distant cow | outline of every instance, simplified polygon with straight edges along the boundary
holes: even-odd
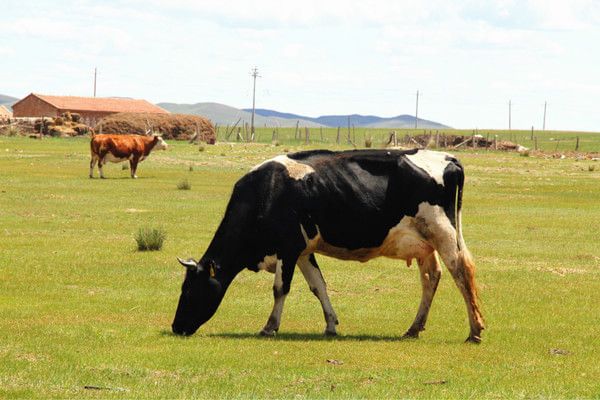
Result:
[[[129,160],[131,177],[137,179],[136,172],[138,163],[147,158],[152,150],[166,150],[168,145],[160,136],[120,135],[100,134],[92,136],[91,143],[91,156],[89,176],[93,179],[93,172],[95,164],[98,163],[100,178],[105,178],[103,172],[102,166],[109,161],[117,163]]]
[[[409,266],[414,258],[418,262],[422,287],[422,298],[415,320],[403,336],[416,338],[425,326],[430,306],[441,275],[437,253],[448,268],[466,303],[470,325],[468,341],[479,343],[484,325],[478,302],[475,280],[475,268],[461,233],[461,207],[464,178],[463,168],[457,159],[448,154],[424,150],[397,151],[367,150],[336,152],[318,150],[279,156],[258,165],[236,183],[224,216],[207,250],[200,260],[179,260],[187,269],[172,329],[175,334],[190,335],[213,316],[233,279],[245,268],[255,271],[264,270],[274,273],[274,308],[260,334],[273,335],[279,329],[284,300],[289,291],[296,263],[306,279],[311,290],[321,302],[326,322],[325,334],[335,335],[338,320],[326,292],[326,285],[314,255],[319,253],[340,259],[365,262],[379,256],[405,260]]]

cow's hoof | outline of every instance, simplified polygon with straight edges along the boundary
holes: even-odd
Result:
[[[469,337],[465,340],[465,344],[466,343],[480,344],[482,340],[481,337],[480,337],[476,335],[469,335]]]
[[[324,332],[324,335],[327,337],[333,337],[337,336],[337,332],[334,330],[327,330],[327,328]]]
[[[414,339],[418,339],[419,337],[419,332],[417,331],[413,331],[409,330],[400,338],[403,340]]]
[[[263,328],[259,333],[260,336],[267,337],[272,337],[276,336],[277,330],[273,330],[265,328]]]

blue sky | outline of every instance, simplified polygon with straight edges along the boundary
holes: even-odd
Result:
[[[119,0],[93,1],[3,1],[0,16],[0,93],[20,97],[32,92],[61,95],[92,95],[94,67],[98,67],[98,96],[121,96],[182,103],[214,101],[241,108],[250,107],[252,91],[251,68],[257,65],[261,77],[257,83],[257,107],[309,115],[360,113],[387,116],[415,113],[415,91],[420,90],[419,116],[460,128],[508,128],[508,100],[512,101],[512,128],[542,128],[544,101],[548,101],[547,129],[600,131],[600,2],[591,0],[471,1],[347,1],[307,0],[300,2],[263,1]]]

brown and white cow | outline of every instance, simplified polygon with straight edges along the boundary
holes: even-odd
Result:
[[[136,171],[138,163],[147,158],[152,150],[166,150],[168,145],[161,137],[157,136],[125,135],[100,134],[92,136],[91,143],[91,156],[89,177],[93,179],[93,172],[95,164],[98,163],[100,178],[105,178],[102,168],[108,161],[117,163],[129,160],[131,176],[133,178],[137,178]]]

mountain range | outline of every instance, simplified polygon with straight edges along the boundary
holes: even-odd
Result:
[[[351,126],[371,128],[415,128],[415,116],[407,115],[400,115],[392,117],[382,117],[370,115],[353,114],[349,115],[327,115],[316,117],[310,117],[297,114],[280,112],[268,109],[255,109],[255,126],[260,127],[264,126],[271,127],[293,127],[297,124],[301,127],[344,127]],[[190,104],[181,104],[164,102],[157,105],[173,113],[179,113],[203,116],[211,120],[214,124],[227,125],[250,123],[251,119],[251,109],[240,109],[219,103],[209,102]],[[442,129],[450,127],[437,122],[418,118],[418,127],[425,129]],[[19,99],[14,97],[0,94],[0,105],[4,105],[10,108]]]
[[[0,105],[4,105],[5,106],[10,110],[12,110],[12,104],[13,104],[20,99],[14,97],[0,94]]]
[[[287,113],[266,109],[255,109],[255,126],[284,127],[294,127],[297,123],[302,127],[345,127],[349,124],[357,127],[378,128],[415,128],[415,117],[410,115],[400,115],[392,117],[384,117],[354,114],[348,115],[327,115],[316,117],[310,117],[291,113]],[[241,123],[251,123],[251,109],[240,109],[217,103],[178,104],[174,103],[158,103],[157,105],[173,113],[183,113],[203,116],[220,125],[234,125],[239,119]],[[418,127],[428,129],[441,129],[450,127],[437,122],[418,118]]]

